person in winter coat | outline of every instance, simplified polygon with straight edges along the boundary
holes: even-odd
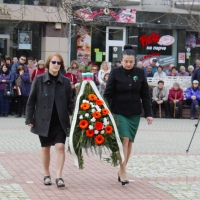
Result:
[[[24,112],[24,116],[25,114],[27,101],[30,93],[31,84],[30,81],[30,76],[28,72],[26,72],[23,66],[19,66],[17,72],[17,76],[15,82],[15,87],[14,87],[17,91],[17,100],[18,114],[16,115],[16,119],[17,118],[21,117],[22,113],[22,109]]]
[[[194,71],[194,67],[191,65],[189,65],[188,68],[189,76],[193,76],[192,75]]]
[[[62,75],[59,70],[64,70],[64,62],[62,56],[58,53],[51,53],[48,58],[45,66],[49,70],[40,76],[36,76],[32,84],[31,89],[30,95],[28,100],[26,114],[26,124],[31,127],[31,132],[39,136],[40,141],[41,145],[41,156],[44,169],[44,175],[43,181],[46,186],[52,185],[50,171],[50,162],[51,158],[50,154],[51,146],[55,145],[56,153],[56,183],[57,187],[64,187],[65,185],[64,181],[62,178],[62,172],[65,160],[65,145],[66,137],[69,136],[70,120],[69,115],[73,113],[74,103],[72,99],[72,91],[71,87],[70,80]]]
[[[104,81],[104,76],[106,73],[110,73],[111,69],[111,68],[107,61],[103,61],[101,65],[100,69],[98,73],[98,79],[99,83],[103,85],[105,88],[106,86],[106,85]]]
[[[99,91],[102,96],[103,96],[104,93],[106,88],[106,84],[108,80],[109,76],[109,73],[106,73],[104,76],[104,82],[103,83],[105,84],[101,84],[99,88]]]
[[[158,117],[156,115],[156,107],[160,106],[158,105],[164,106],[165,113],[165,117],[168,118],[169,118],[168,109],[168,91],[164,86],[164,81],[160,80],[159,82],[158,80],[158,86],[153,88],[153,97],[152,100],[153,98],[152,106],[153,112],[153,116],[154,118]]]
[[[179,113],[179,117],[182,118],[182,103],[184,98],[183,94],[183,90],[180,87],[179,83],[175,82],[173,85],[173,86],[169,91],[168,100],[169,98],[170,113],[171,117],[173,117],[175,113],[174,113],[177,106]]]
[[[75,75],[73,74],[72,73],[72,69],[70,66],[67,70],[67,73],[64,74],[64,76],[70,79],[71,86],[72,88],[73,94],[72,98],[74,98],[76,95],[76,91],[75,84],[77,83],[77,79]]]
[[[180,71],[177,76],[189,76],[189,75],[188,71],[187,73],[184,66],[181,66],[180,69]]]
[[[18,74],[18,68],[19,66],[23,66],[25,72],[28,72],[28,67],[25,65],[26,61],[26,56],[22,55],[19,59],[19,61],[13,64],[11,68],[11,70],[14,74],[16,78]]]
[[[198,112],[199,111],[200,99],[200,95],[199,82],[196,80],[194,80],[192,86],[192,87],[187,88],[185,93],[186,99],[187,104],[190,105],[191,105],[190,111],[190,115],[191,119],[194,119],[195,112],[195,108]]]
[[[157,71],[158,72],[155,72],[153,77],[156,78],[160,78],[158,79],[163,80],[166,76],[166,74],[167,73],[163,72],[163,67],[162,66],[158,66]]]
[[[4,93],[5,88],[7,84],[13,84],[14,80],[14,74],[9,70],[9,66],[5,64],[4,64],[1,69],[0,74],[0,110],[1,116],[7,117],[8,116],[9,106],[9,98],[4,97],[3,93]]]
[[[32,82],[34,80],[35,76],[45,73],[45,64],[43,60],[39,60],[36,67],[38,68],[34,70],[31,78]]]
[[[71,63],[72,73],[76,76],[78,84],[79,83],[82,81],[82,72],[80,68],[79,63],[75,60],[74,59]]]
[[[200,84],[200,67],[196,67],[194,71],[193,72],[191,80],[191,82],[192,84],[194,80],[197,80]]]

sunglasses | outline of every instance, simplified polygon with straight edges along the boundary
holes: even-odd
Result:
[[[52,64],[56,64],[57,62],[57,65],[61,65],[63,63],[61,62],[57,61],[59,62],[53,61],[51,61]]]
[[[26,59],[20,58],[21,60],[26,61]]]

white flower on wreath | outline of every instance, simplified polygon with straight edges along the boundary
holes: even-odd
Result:
[[[89,103],[89,101],[84,99],[82,102],[85,103]]]
[[[95,128],[91,125],[89,125],[89,130],[93,130]]]
[[[86,113],[85,116],[86,117],[88,118],[89,117],[89,113]]]
[[[103,130],[99,133],[104,134],[106,132]]]
[[[92,113],[96,111],[97,110],[93,109],[91,111]]]
[[[80,115],[79,119],[83,119],[83,115]]]
[[[95,106],[97,110],[101,108],[97,105]]]
[[[94,133],[97,134],[100,132],[97,130],[95,130]]]
[[[98,112],[102,112],[101,111],[100,107],[99,109],[97,109]]]
[[[93,122],[96,122],[96,119],[94,117],[89,121]]]
[[[103,123],[106,127],[109,123],[108,121],[107,118],[104,117],[103,119]]]
[[[94,105],[91,101],[90,104],[92,107]]]

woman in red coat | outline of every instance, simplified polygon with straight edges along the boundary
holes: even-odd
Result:
[[[170,108],[170,113],[171,117],[175,116],[176,113],[179,113],[179,117],[182,118],[182,103],[184,99],[183,91],[180,87],[179,83],[175,82],[173,85],[173,87],[169,90],[169,94],[168,96]]]
[[[46,69],[45,71],[45,64],[43,60],[39,60],[37,64],[37,69],[34,70],[32,75],[31,78],[32,82],[37,74],[38,75],[45,73]]]
[[[70,67],[67,69],[67,73],[64,74],[64,76],[70,79],[71,84],[73,92],[73,99],[76,95],[76,90],[75,85],[77,82],[76,74],[75,76],[72,72],[72,68]]]

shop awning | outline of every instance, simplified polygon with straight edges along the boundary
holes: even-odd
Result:
[[[124,1],[120,0],[111,0],[112,4],[115,6],[124,5],[122,6],[135,5],[140,5],[141,1],[142,0],[122,0]]]

